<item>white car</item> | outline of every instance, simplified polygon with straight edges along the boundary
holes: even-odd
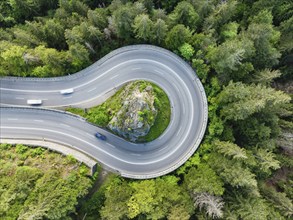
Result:
[[[60,94],[64,95],[71,94],[75,91],[74,90],[73,88],[69,88],[69,89],[60,90]]]
[[[32,105],[41,105],[42,104],[42,100],[40,99],[29,99],[28,101],[27,99],[27,104]]]

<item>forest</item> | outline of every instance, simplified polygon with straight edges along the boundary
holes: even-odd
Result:
[[[25,199],[37,190],[42,190],[43,201],[50,201],[53,209],[47,209],[30,219],[85,219],[89,220],[102,219],[164,219],[177,220],[199,219],[262,220],[291,219],[293,214],[293,162],[292,158],[293,152],[292,138],[293,134],[292,110],[293,48],[293,5],[291,0],[132,0],[0,0],[0,76],[35,77],[52,77],[72,74],[90,65],[114,49],[127,45],[140,44],[152,44],[168,49],[179,55],[192,66],[203,84],[208,98],[209,116],[208,126],[203,140],[198,150],[185,164],[175,171],[162,177],[148,180],[131,180],[108,174],[103,184],[90,195],[86,196],[85,185],[80,192],[76,190],[81,179],[80,174],[75,174],[76,182],[74,190],[66,189],[62,196],[62,201],[70,201],[72,206],[66,210],[62,204],[54,206],[51,194],[43,189],[33,189],[30,185],[23,185],[23,171],[31,178],[32,183],[48,185],[47,190],[57,190],[50,172],[44,175],[34,168],[28,168],[15,160],[11,160],[10,156],[0,158],[0,219],[27,219],[20,211],[18,216],[13,212],[3,211],[3,200],[7,206],[13,202],[8,196],[13,192],[15,197]],[[26,204],[20,202],[14,205],[17,210],[33,209],[36,214],[43,206],[30,206],[34,201],[28,199]],[[6,176],[4,185],[2,176],[10,173],[13,168],[19,175],[12,178]],[[95,185],[90,180],[81,183]],[[67,181],[61,174],[60,181]],[[2,187],[13,183],[10,187]],[[1,152],[7,149],[1,148]]]

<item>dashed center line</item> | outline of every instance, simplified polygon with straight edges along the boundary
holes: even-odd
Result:
[[[72,126],[70,126],[66,124],[60,123],[60,125],[70,128]]]
[[[177,134],[176,132],[176,136],[178,136],[182,128],[182,126],[180,126],[180,129],[179,127]]]
[[[167,146],[165,147],[161,148],[163,149],[157,150],[160,152],[166,149],[167,148],[169,147]]]
[[[119,76],[119,74],[116,75],[110,78],[110,80],[111,80]]]
[[[178,92],[179,94],[180,91],[178,87],[174,85],[174,86]]]
[[[91,92],[95,90],[97,88],[95,87],[91,89],[86,92]]]
[[[6,119],[11,121],[14,120],[19,120],[16,118],[10,118]]]
[[[63,97],[63,99],[68,99],[73,97],[71,96],[65,96],[67,97]]]
[[[93,137],[93,135],[88,133],[85,134],[89,136],[89,137]]]
[[[160,71],[156,70],[153,70],[156,72],[162,75],[164,75],[164,73]]]
[[[107,145],[112,147],[113,148],[117,148],[115,146],[110,144],[111,143],[106,142]]]
[[[38,122],[45,122],[42,120],[38,120],[36,119],[33,121]]]

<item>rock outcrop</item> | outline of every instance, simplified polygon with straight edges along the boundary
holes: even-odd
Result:
[[[108,124],[108,128],[117,134],[134,142],[135,142],[141,137],[145,136],[149,131],[155,120],[157,114],[157,110],[154,106],[154,102],[155,96],[154,97],[153,87],[148,83],[140,84],[139,82],[135,82],[127,85],[124,90],[120,95],[122,103],[122,107],[114,116]]]

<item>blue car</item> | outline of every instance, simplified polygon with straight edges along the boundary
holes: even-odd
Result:
[[[106,136],[101,134],[101,133],[98,132],[95,134],[96,138],[100,139],[104,141],[106,140]]]

